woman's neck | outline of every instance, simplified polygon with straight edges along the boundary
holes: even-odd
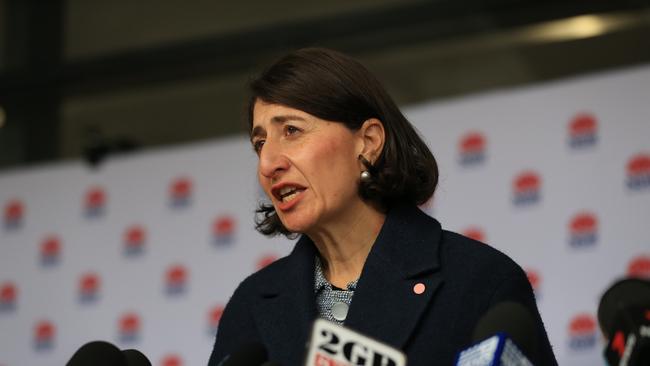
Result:
[[[368,255],[378,235],[385,220],[385,215],[369,205],[362,203],[354,210],[346,210],[346,215],[340,215],[335,222],[328,223],[316,231],[307,234],[316,246],[323,260],[323,271],[328,281],[336,287],[345,288],[348,283],[359,278]]]

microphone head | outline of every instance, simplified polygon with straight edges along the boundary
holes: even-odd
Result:
[[[608,339],[610,338],[610,332],[614,324],[618,314],[625,308],[634,307],[650,306],[650,281],[638,278],[626,278],[617,281],[609,287],[601,297],[598,308],[598,319],[601,330],[604,336]]]
[[[535,322],[529,311],[522,304],[507,301],[499,303],[487,311],[478,322],[473,334],[472,339],[473,343],[480,342],[498,333],[503,332],[517,345],[527,358],[529,358],[534,364],[538,357],[537,353],[538,345]]]
[[[258,366],[263,364],[268,361],[268,356],[266,348],[260,342],[254,342],[242,346],[236,351],[232,353],[220,363],[220,365],[227,366]]]
[[[92,341],[79,348],[65,366],[86,366],[90,365],[101,366],[127,366],[125,355],[116,346],[104,341]]]
[[[129,349],[122,351],[125,357],[127,366],[152,366],[151,362],[148,359],[144,354],[137,350],[133,349]]]

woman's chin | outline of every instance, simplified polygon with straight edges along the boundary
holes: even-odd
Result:
[[[307,220],[303,217],[296,217],[299,215],[294,215],[288,214],[290,215],[280,215],[280,219],[284,227],[291,232],[295,233],[299,233],[301,234],[307,232],[314,224]]]

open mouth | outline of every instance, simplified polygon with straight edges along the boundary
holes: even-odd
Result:
[[[274,191],[274,195],[279,201],[284,202],[289,202],[296,198],[301,192],[306,189],[300,187],[294,186],[285,186],[281,188]]]

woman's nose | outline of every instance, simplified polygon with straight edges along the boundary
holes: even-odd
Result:
[[[260,151],[258,167],[260,174],[267,178],[277,178],[278,174],[287,170],[289,166],[289,161],[278,144],[271,143],[267,140]]]

